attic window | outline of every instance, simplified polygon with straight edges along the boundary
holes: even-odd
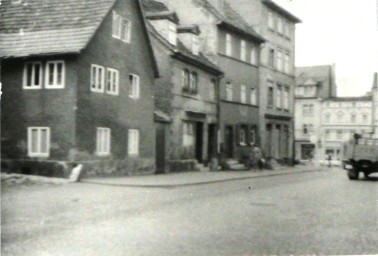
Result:
[[[172,22],[169,21],[168,24],[168,39],[169,43],[174,44],[172,45],[177,45],[177,31],[176,24]]]
[[[127,43],[130,43],[131,29],[131,22],[127,19],[123,17],[115,12],[113,12],[113,20],[112,35],[113,37],[121,40]]]
[[[199,36],[193,35],[192,40],[192,50],[193,54],[198,55],[199,53],[199,41],[198,37]]]

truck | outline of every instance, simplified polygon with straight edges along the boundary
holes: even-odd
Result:
[[[378,138],[363,138],[360,136],[354,136],[354,138],[349,141],[344,143],[343,153],[343,168],[347,171],[347,175],[350,180],[357,180],[359,177],[359,173],[362,172],[366,178],[371,174],[378,172]]]

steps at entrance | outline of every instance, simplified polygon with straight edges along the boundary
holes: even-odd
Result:
[[[209,167],[205,167],[204,164],[200,163],[196,163],[195,165],[195,169],[200,171],[201,172],[209,172],[210,170],[210,168]]]
[[[244,165],[239,163],[237,160],[231,159],[227,159],[224,164],[223,169],[228,170],[247,170],[247,169]]]

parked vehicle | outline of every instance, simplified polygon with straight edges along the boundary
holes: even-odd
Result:
[[[349,141],[344,144],[343,167],[347,172],[348,178],[352,180],[357,180],[361,171],[364,175],[366,177],[372,173],[378,172],[378,139],[366,138],[361,138],[360,136],[356,136],[353,140]]]

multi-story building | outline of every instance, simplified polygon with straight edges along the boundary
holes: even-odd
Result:
[[[329,98],[322,101],[321,108],[321,119],[322,124],[320,129],[321,143],[323,146],[321,150],[321,156],[320,160],[327,160],[329,155],[334,160],[338,161],[342,160],[343,150],[343,142],[352,139],[355,133],[359,134],[363,136],[364,134],[368,135],[372,133],[372,112],[373,108],[371,96],[364,96],[360,97],[341,97]]]
[[[206,169],[198,163],[208,164],[212,157],[216,157],[217,151],[218,107],[218,84],[223,72],[203,55],[199,48],[198,38],[200,34],[200,30],[198,26],[191,24],[179,24],[179,18],[174,11],[170,11],[164,4],[153,0],[144,0],[143,3],[149,22],[148,26],[154,51],[158,64],[160,77],[155,81],[155,111],[157,127],[156,149],[157,159],[157,172],[169,171],[174,172],[196,168]]]
[[[261,48],[259,81],[260,87],[259,98],[260,105],[259,107],[261,144],[266,155],[275,159],[291,159],[293,155],[294,127],[294,116],[295,60],[295,24],[301,22],[298,18],[271,0],[232,0],[228,1],[237,12],[263,37],[268,41]]]
[[[155,144],[153,88],[154,80],[158,73],[147,31],[141,6],[138,0],[93,0],[27,1],[2,1],[0,27],[0,51],[2,62],[1,76],[3,88],[1,124],[2,158],[2,167],[26,173],[61,176],[74,164],[83,163],[86,170],[92,174],[103,173],[121,174],[130,173],[153,172],[155,164]]]
[[[240,160],[252,149],[255,144],[260,145],[259,134],[259,105],[265,102],[259,98],[260,91],[259,84],[259,60],[260,44],[264,42],[263,38],[255,32],[230,5],[227,1],[223,0],[198,1],[194,0],[179,1],[175,0],[162,0],[171,10],[175,10],[183,23],[188,24],[197,24],[202,32],[198,37],[200,48],[203,53],[224,72],[224,77],[220,84],[220,98],[219,115],[220,131],[221,151],[224,158],[232,158]]]
[[[296,67],[296,78],[295,101],[295,158],[298,160],[308,160],[312,159],[317,160],[321,159],[323,155],[322,150],[322,136],[320,132],[321,131],[322,121],[320,114],[322,110],[322,99],[326,99],[332,97],[336,97],[335,69],[335,65],[319,65],[321,66]]]

